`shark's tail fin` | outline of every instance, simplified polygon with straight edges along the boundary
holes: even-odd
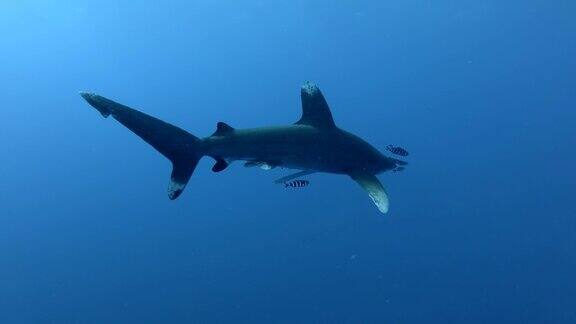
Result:
[[[168,194],[170,199],[175,199],[181,194],[190,178],[198,162],[204,155],[200,139],[179,128],[148,115],[98,95],[90,93],[82,92],[81,95],[89,104],[95,108],[105,117],[111,116],[129,129],[149,144],[166,157],[172,162],[173,168],[168,189]]]

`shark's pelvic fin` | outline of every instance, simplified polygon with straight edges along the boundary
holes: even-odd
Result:
[[[229,134],[233,132],[234,130],[234,128],[227,124],[223,122],[218,122],[216,131],[211,135],[214,136],[224,136]]]
[[[315,173],[315,171],[303,170],[305,171],[301,171],[278,179],[274,181],[274,183],[279,184],[281,184],[297,178],[301,177]]]
[[[382,213],[387,213],[389,209],[389,199],[384,187],[375,175],[373,175],[366,173],[358,172],[350,174],[351,178],[354,180],[367,192],[374,203]]]
[[[306,82],[301,88],[302,116],[296,124],[310,125],[319,128],[332,128],[336,127],[329,107],[323,95],[318,87],[314,84],[310,82]]]
[[[168,189],[168,195],[171,200],[175,199],[181,194],[190,178],[198,162],[204,154],[201,147],[201,143],[200,139],[177,127],[136,110],[120,104],[96,94],[83,92],[81,95],[89,104],[95,108],[105,117],[111,116],[133,132],[153,147],[172,162],[173,168]]]

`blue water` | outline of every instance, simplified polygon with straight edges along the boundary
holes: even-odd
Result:
[[[345,1],[216,1],[35,1],[19,0],[0,3],[0,148],[0,323],[576,323],[576,208],[574,202],[576,150],[576,4],[573,0]],[[165,197],[171,163],[115,121],[103,118],[77,95],[82,89],[97,92],[177,125],[200,137],[211,134],[219,120],[238,128],[292,123],[300,117],[299,87],[306,79],[318,83],[329,103],[338,126],[359,135],[383,151],[387,144],[399,144],[412,152],[405,172],[381,174],[392,201],[389,215],[380,214],[363,191],[346,176],[311,175],[309,188],[289,191],[271,182],[289,171],[246,169],[239,163],[216,175],[210,171],[213,161],[203,158],[182,197],[172,202]]]

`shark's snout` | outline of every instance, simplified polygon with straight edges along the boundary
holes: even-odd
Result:
[[[387,157],[384,157],[381,161],[379,167],[379,172],[377,173],[382,173],[393,169],[397,166],[394,160]]]

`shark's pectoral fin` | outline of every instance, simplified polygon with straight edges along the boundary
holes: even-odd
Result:
[[[382,213],[387,213],[389,209],[389,201],[388,196],[383,186],[376,176],[366,173],[351,173],[350,177],[355,181],[367,192],[374,203]]]
[[[310,82],[306,82],[301,88],[301,93],[302,115],[300,119],[296,124],[309,125],[318,128],[327,129],[336,127],[329,107],[323,95],[318,87],[314,84]]]

